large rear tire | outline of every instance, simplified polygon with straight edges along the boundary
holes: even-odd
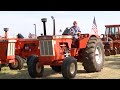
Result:
[[[88,42],[84,53],[83,62],[84,69],[88,72],[97,72],[101,71],[102,67],[103,69],[104,59],[104,47],[102,42],[99,38],[93,37],[91,37]]]
[[[77,72],[77,60],[73,57],[66,57],[62,64],[62,65],[61,69],[63,77],[66,79],[70,79],[75,77]]]
[[[32,55],[30,59],[29,58],[28,67],[28,71],[29,75],[33,78],[42,77],[43,76],[44,66],[40,66],[39,64],[38,57],[33,55]]]
[[[9,64],[9,68],[12,70],[17,70],[17,69],[21,70],[23,67],[24,62],[23,58],[19,57],[21,56],[16,55],[15,58],[15,63],[16,64],[12,63]]]

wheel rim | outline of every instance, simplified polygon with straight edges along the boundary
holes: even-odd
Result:
[[[18,66],[18,60],[15,60],[15,64],[13,63],[10,65],[15,68]]]
[[[66,52],[65,57],[68,57],[69,55],[69,53],[67,53]]]
[[[40,73],[41,71],[41,65],[40,67],[39,63],[36,64],[36,69],[37,73]]]
[[[73,63],[71,63],[70,68],[70,73],[73,74],[74,74],[75,70],[75,64]]]
[[[97,45],[95,52],[95,59],[98,64],[101,64],[102,60],[102,51],[100,47],[98,46]]]
[[[65,57],[69,57],[70,55],[69,51],[68,53],[67,51],[64,55]]]

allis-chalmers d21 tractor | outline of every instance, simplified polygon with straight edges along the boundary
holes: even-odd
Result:
[[[31,57],[28,57],[32,54],[37,54],[38,53],[37,50],[38,52],[38,47],[39,43],[37,39],[33,39],[23,38],[15,38],[15,40],[16,40],[14,45],[16,46],[13,48],[14,50],[15,48],[14,54],[15,52],[14,56],[15,54],[15,63],[11,63],[7,65],[9,66],[11,70],[17,70],[17,69],[21,70],[23,67],[25,62],[29,63],[27,61],[27,57],[28,59]],[[6,36],[3,38],[2,37],[2,41],[4,39],[8,39],[7,38],[7,33],[8,28],[6,28],[7,30],[5,30],[5,34]],[[12,48],[10,49],[11,50],[12,50]]]
[[[28,65],[28,59],[29,59],[31,54],[37,54],[38,53],[38,49],[39,41],[38,43],[39,40],[35,38],[31,39],[32,38],[17,38],[16,46],[15,53],[17,57],[18,55],[19,59],[22,59],[25,63],[26,61]],[[17,66],[16,64],[16,67],[14,67],[15,70]]]
[[[8,28],[4,28],[5,33],[5,37],[0,38],[0,54],[1,52],[0,57],[0,69],[1,71],[1,66],[8,65],[10,68],[11,69],[17,65],[19,64],[19,66],[15,69],[21,69],[23,65],[23,60],[19,59],[16,58],[18,58],[15,54],[15,49],[16,47],[15,46],[17,41],[16,38],[8,38],[7,32],[8,30]]]
[[[101,34],[102,37],[101,38],[103,42],[105,51],[105,55],[108,56],[113,55],[120,54],[120,25],[105,25],[106,28],[105,33],[106,34]]]
[[[98,35],[85,34],[81,34],[76,42],[73,43],[73,39],[71,35],[65,35],[63,32],[63,35],[55,35],[55,27],[54,30],[54,34],[52,35],[46,35],[46,27],[45,23],[47,20],[48,19],[44,18],[40,20],[43,22],[44,30],[44,35],[38,37],[39,43],[39,53],[35,55],[31,55],[31,58],[29,58],[28,67],[28,72],[29,74],[32,78],[41,77],[43,76],[44,66],[45,65],[50,65],[53,71],[54,70],[56,72],[61,72],[64,78],[69,79],[73,78],[76,76],[77,70],[77,62],[82,62],[82,66],[83,65],[85,70],[90,73],[91,72],[99,72],[103,68],[104,60],[104,50],[103,44],[101,40]],[[54,28],[55,26],[55,19],[53,17],[54,24]]]

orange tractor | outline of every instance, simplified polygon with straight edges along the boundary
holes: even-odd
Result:
[[[101,38],[103,42],[105,50],[105,55],[108,56],[113,55],[120,54],[120,25],[105,25],[106,28],[105,33],[106,34],[101,34],[102,37]]]
[[[1,66],[3,66],[7,64],[10,68],[11,69],[17,65],[18,65],[17,69],[21,69],[23,65],[23,60],[17,58],[20,58],[17,56],[15,56],[15,48],[17,47],[15,47],[17,40],[16,38],[8,38],[7,32],[8,30],[8,28],[4,28],[5,33],[5,37],[0,38],[0,54],[1,52],[0,57],[0,69],[1,71]]]
[[[37,39],[33,39],[25,38],[21,37],[23,38],[17,37],[19,38],[15,38],[16,42],[15,43],[15,49],[14,47],[15,51],[14,54],[15,52],[15,63],[12,63],[8,64],[11,70],[17,70],[17,69],[21,70],[23,68],[25,61],[26,63],[28,59],[26,59],[31,57],[28,57],[32,54],[37,54],[38,52],[38,47],[39,43]],[[7,30],[5,30],[5,35],[7,35]],[[7,39],[7,36],[5,36],[4,39]]]
[[[28,65],[28,61],[29,59],[31,54],[37,54],[38,52],[38,47],[39,43],[37,39],[35,38],[31,39],[33,38],[26,38],[22,37],[22,38],[19,37],[15,40],[17,40],[16,44],[15,48],[16,46],[15,53],[16,57],[17,55],[17,59],[21,59],[23,62],[21,69],[23,68],[23,65],[26,61]],[[19,64],[18,64],[13,67],[11,68],[13,69],[17,69],[19,66]]]
[[[99,72],[103,68],[104,60],[104,50],[103,44],[101,40],[98,35],[86,34],[82,34],[80,35],[78,40],[75,40],[77,41],[73,43],[73,39],[72,35],[65,35],[63,32],[63,35],[55,35],[55,27],[54,30],[53,35],[46,35],[46,26],[45,22],[47,21],[47,18],[42,18],[41,21],[43,22],[44,30],[44,35],[42,36],[37,37],[39,41],[39,46],[38,53],[30,56],[32,57],[30,59],[29,57],[28,68],[28,72],[29,74],[32,78],[41,77],[43,76],[44,66],[45,65],[50,65],[53,71],[54,70],[56,72],[61,72],[64,78],[69,79],[73,78],[76,76],[77,70],[77,62],[82,62],[82,66],[83,65],[85,70],[90,73],[91,72]],[[55,26],[55,19],[52,17],[54,24],[54,28]]]
[[[31,58],[29,56],[32,54],[37,54],[38,52],[38,47],[39,43],[37,39],[21,38],[17,38],[16,47],[15,54],[20,57],[20,58],[24,60],[24,62],[27,62],[28,63],[27,59],[28,60],[27,58]]]

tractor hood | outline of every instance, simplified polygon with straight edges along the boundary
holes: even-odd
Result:
[[[56,35],[54,36],[39,36],[38,39],[41,40],[47,40],[60,39],[72,39],[72,36],[70,35]]]

